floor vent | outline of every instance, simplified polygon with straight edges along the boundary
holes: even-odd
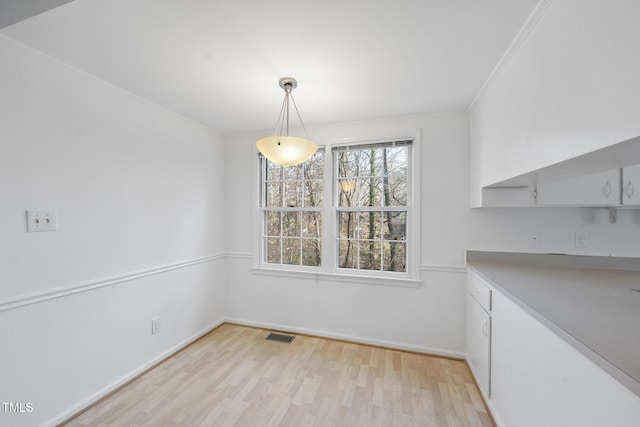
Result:
[[[290,343],[294,340],[295,336],[286,335],[274,333],[270,333],[266,338],[266,340],[281,342],[289,344]]]

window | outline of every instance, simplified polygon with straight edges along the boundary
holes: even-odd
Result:
[[[407,213],[409,188],[408,171],[409,149],[410,140],[356,147],[334,149],[337,175],[336,180],[336,231],[339,268],[346,269],[406,272],[407,262]]]
[[[321,148],[311,159],[300,165],[285,167],[277,165],[260,155],[260,225],[261,229],[259,263],[261,267],[284,270],[295,270],[357,276],[377,276],[411,279],[417,275],[416,254],[417,244],[411,237],[417,231],[414,217],[417,213],[412,198],[412,186],[416,179],[412,165],[413,140],[402,140],[341,146],[326,151]]]
[[[321,247],[323,191],[324,151],[319,149],[314,156],[303,164],[285,167],[276,164],[261,156],[262,193],[261,197],[263,233],[263,262],[270,264],[280,264],[317,267],[321,265],[322,257]]]

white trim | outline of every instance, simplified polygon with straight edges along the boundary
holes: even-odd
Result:
[[[252,150],[252,161],[254,165],[251,171],[253,184],[251,189],[252,195],[252,238],[253,248],[252,255],[253,265],[257,266],[262,264],[261,256],[262,252],[261,245],[263,244],[262,237],[262,220],[261,199],[260,201],[261,193],[262,174],[261,155],[257,149]]]
[[[493,418],[497,427],[504,427],[505,425],[502,421],[498,414],[497,410],[491,399],[487,396],[482,388],[478,386],[477,388],[480,393],[482,398]],[[479,384],[479,381],[468,354],[467,353],[465,360],[477,384]]]
[[[432,355],[457,358],[464,360],[467,355],[463,352],[454,351],[438,348],[421,346],[393,341],[381,340],[359,336],[336,333],[314,329],[295,327],[279,324],[253,321],[239,318],[227,318],[226,322],[247,326],[255,327],[292,333],[297,333],[321,337],[325,338],[342,340],[357,343],[408,351],[417,352]]]
[[[417,288],[422,286],[423,282],[419,279],[387,277],[379,276],[366,276],[361,273],[355,274],[319,273],[318,276],[320,280],[341,282],[356,283],[371,285],[402,287]]]
[[[399,286],[418,287],[422,285],[419,275],[420,242],[419,237],[407,240],[407,263],[408,269],[401,278],[394,277],[383,272],[374,276],[372,271],[368,276],[366,271],[354,269],[345,274],[342,269],[337,266],[335,260],[338,256],[335,243],[337,239],[336,226],[336,212],[343,210],[350,210],[351,208],[338,207],[337,198],[338,194],[335,187],[337,172],[337,157],[333,155],[336,148],[339,152],[346,147],[357,149],[362,146],[389,143],[395,141],[411,141],[406,145],[410,151],[410,159],[407,176],[410,191],[408,195],[408,204],[400,209],[405,211],[408,219],[406,232],[408,236],[420,236],[421,200],[420,184],[422,132],[422,128],[418,128],[413,131],[413,136],[395,136],[382,139],[378,138],[359,138],[352,141],[345,140],[330,145],[332,170],[330,174],[326,173],[331,180],[331,206],[327,205],[324,223],[328,234],[325,240],[331,244],[323,244],[323,258],[328,259],[335,259],[332,263],[325,265],[322,272],[326,280]],[[325,162],[325,166],[330,163]],[[352,209],[361,209],[357,207]]]
[[[422,136],[423,132],[422,128],[418,128],[415,132],[412,140],[411,153],[411,160],[408,178],[410,181],[411,195],[408,214],[412,219],[408,222],[406,232],[413,236],[407,248],[408,261],[410,269],[409,273],[413,279],[420,279],[420,261],[422,254],[422,233],[421,229],[422,221],[422,191],[421,187],[422,177],[421,173],[422,165],[422,147],[423,141]]]
[[[386,286],[416,288],[422,286],[422,281],[417,279],[401,278],[377,276],[368,276],[361,274],[339,274],[322,271],[316,271],[290,270],[278,267],[280,268],[252,267],[251,272],[255,274],[261,275],[283,277],[313,280],[351,283]]]
[[[475,105],[488,91],[493,84],[497,77],[508,64],[523,44],[533,29],[537,24],[552,2],[552,0],[540,0],[534,8],[521,28],[484,83],[466,110],[471,111]]]
[[[332,273],[319,270],[310,270],[306,271],[302,270],[286,269],[286,266],[278,266],[274,267],[251,267],[250,269],[253,274],[270,276],[305,279],[311,280],[369,284],[387,286],[405,287],[416,288],[422,286],[423,282],[419,279],[401,278],[397,278],[385,276],[366,276],[360,273],[356,274],[346,274]],[[465,265],[445,264],[421,264],[418,268],[420,272],[437,272],[459,274],[467,274],[467,269]],[[232,257],[237,258],[251,259],[251,254],[237,254]]]
[[[387,143],[402,142],[410,141],[412,143],[404,145],[412,145],[416,138],[414,133],[414,136],[410,136],[398,137],[396,136],[388,138],[364,139],[355,138],[342,140],[339,142],[334,143],[330,145],[331,151],[343,151],[348,148],[354,147],[356,148],[360,148],[360,146],[367,146],[369,145],[374,146],[378,144],[383,144]]]
[[[312,280],[317,279],[317,271],[307,271],[301,270],[287,269],[283,266],[278,265],[277,268],[271,268],[262,266],[260,267],[251,267],[250,269],[251,273],[258,275],[272,276],[293,278],[306,279]]]
[[[435,264],[423,264],[419,266],[421,271],[441,272],[460,273],[467,273],[467,268],[463,265],[457,265]]]
[[[252,258],[252,254],[248,252],[230,252],[225,255],[227,258],[246,259],[250,259]]]
[[[116,276],[107,277],[46,290],[24,294],[0,300],[0,312],[28,305],[42,302],[83,292],[114,285],[162,273],[224,258],[226,254],[216,254],[170,264],[167,264],[143,270],[139,270]]]
[[[43,425],[57,425],[67,420],[127,383],[165,359],[171,356],[181,350],[226,322],[227,321],[223,318],[199,331],[137,368],[121,377],[100,390],[44,423]]]
[[[396,133],[390,134],[386,137],[381,137],[379,131],[372,134],[367,133],[357,136],[341,138],[328,138],[326,147],[331,150],[335,148],[340,149],[344,147],[380,143],[390,142],[394,141],[413,140],[415,136],[415,128],[411,127],[403,137]],[[389,119],[377,119],[352,122],[347,122],[340,124],[335,124],[335,126],[340,126],[346,124],[354,125],[355,124],[365,125],[369,123],[376,123],[382,120],[393,120],[397,119],[396,117]],[[420,117],[424,115],[424,113],[399,117]],[[441,113],[433,113],[434,115]]]

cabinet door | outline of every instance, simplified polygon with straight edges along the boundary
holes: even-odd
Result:
[[[614,206],[620,204],[620,169],[617,169],[569,179],[538,184],[537,191],[537,206]]]
[[[491,340],[491,317],[469,293],[467,296],[467,351],[470,365],[474,375],[484,395],[488,398],[490,397],[490,360],[491,348],[490,344]]]
[[[636,165],[628,167],[622,169],[622,205],[640,205],[640,165]]]

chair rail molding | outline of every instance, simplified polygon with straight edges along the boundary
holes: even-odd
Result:
[[[195,258],[174,263],[166,264],[127,273],[120,275],[97,279],[40,291],[29,293],[3,299],[0,300],[0,312],[75,294],[118,284],[171,271],[217,260],[224,259],[224,254],[212,254],[206,256]]]
[[[466,273],[467,269],[465,265],[447,264],[420,264],[420,271],[435,272],[439,272],[460,273]]]

